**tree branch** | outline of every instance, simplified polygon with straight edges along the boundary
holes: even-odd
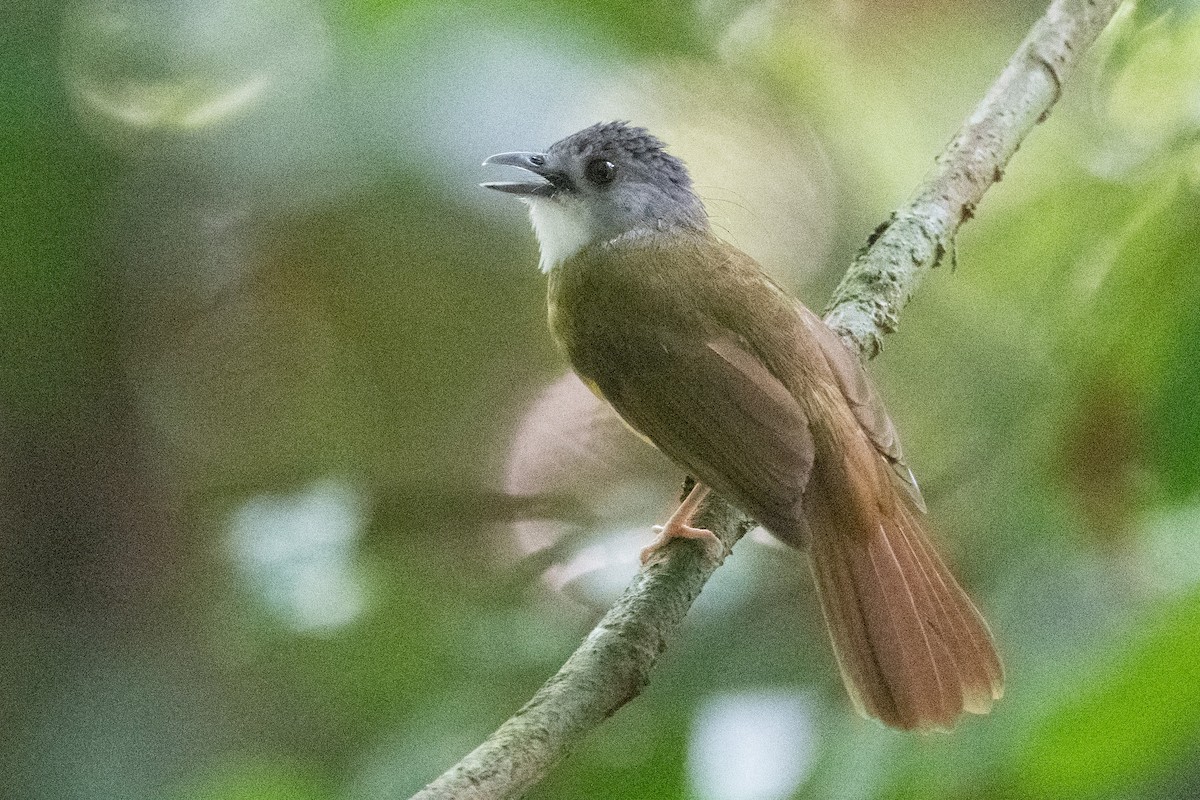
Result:
[[[702,588],[719,564],[700,547],[671,545],[665,557],[644,569],[558,672],[541,687],[532,699],[475,750],[411,799],[416,800],[494,800],[522,797],[588,732],[641,692],[648,682],[651,669]],[[726,503],[717,500],[702,508],[696,524],[714,531],[722,541],[726,553],[754,524]]]
[[[876,231],[868,248],[860,253],[835,291],[824,321],[868,359],[881,350],[883,334],[896,331],[900,311],[906,306],[926,272],[939,264],[948,252],[953,258],[955,233],[971,217],[987,189],[1001,178],[1008,161],[1034,126],[1045,120],[1084,51],[1091,45],[1115,13],[1121,0],[1055,0],[1022,42],[996,81],[944,151],[937,157],[934,168],[919,185],[910,204],[898,210]]]
[[[824,320],[867,359],[880,352],[883,335],[896,330],[899,316],[925,273],[953,251],[956,231],[970,217],[986,190],[1001,177],[1009,159],[1032,128],[1046,118],[1079,59],[1115,13],[1121,0],[1055,0],[1023,41],[991,89],[935,163],[908,205],[896,211],[852,264],[835,293]],[[586,734],[641,691],[666,643],[719,563],[706,556],[702,547],[676,543],[667,548],[665,558],[645,568],[565,664],[525,705],[487,740],[410,800],[505,800],[522,797]],[[716,497],[704,506],[696,523],[715,531],[728,552],[753,522]]]

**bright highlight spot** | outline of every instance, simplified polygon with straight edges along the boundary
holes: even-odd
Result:
[[[1145,532],[1141,539],[1144,549],[1141,555],[1140,564],[1146,584],[1164,593],[1171,593],[1189,591],[1200,583],[1200,537],[1196,534],[1200,529],[1200,506],[1189,506],[1160,512],[1146,524]]]
[[[784,800],[792,796],[808,776],[814,761],[816,745],[812,703],[805,695],[792,692],[748,692],[712,696],[700,711],[693,724],[688,761],[689,778],[696,796],[705,800]]]
[[[242,0],[84,0],[65,16],[62,43],[62,67],[66,84],[80,117],[113,144],[130,144],[152,133],[175,135],[222,127],[257,114],[257,127],[282,127],[289,107],[307,107],[329,60],[330,38],[319,7],[310,0]]]
[[[293,629],[303,632],[328,632],[351,623],[365,609],[366,595],[354,558],[356,546],[365,526],[364,500],[352,486],[335,480],[324,480],[292,496],[262,495],[251,499],[233,514],[230,527],[230,549],[239,569],[250,588],[274,614]]]
[[[252,105],[272,82],[267,75],[250,78],[246,83],[227,90],[201,84],[177,83],[132,83],[119,87],[104,87],[81,78],[75,88],[79,98],[97,113],[130,126],[146,128],[159,127],[185,130],[199,128],[218,122]]]

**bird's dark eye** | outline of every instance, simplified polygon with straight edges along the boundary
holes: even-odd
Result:
[[[585,169],[585,177],[594,184],[604,184],[609,182],[614,178],[615,166],[612,162],[598,158],[589,162]]]

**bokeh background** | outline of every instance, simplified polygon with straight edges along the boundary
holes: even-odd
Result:
[[[478,165],[491,152],[540,148],[586,124],[617,117],[650,126],[688,161],[718,229],[819,309],[867,234],[905,199],[1044,7],[1041,2],[833,0],[496,0],[447,4],[412,0],[4,0],[0,59],[0,796],[17,800],[362,800],[408,796],[478,743],[558,667],[634,573],[637,551],[670,508],[682,475],[579,394],[543,327],[543,279],[521,204],[475,185],[504,176]],[[966,719],[952,735],[906,736],[853,716],[838,677],[802,556],[752,534],[707,588],[642,696],[596,732],[530,797],[731,800],[926,798],[1197,798],[1200,784],[1200,4],[1150,0],[1125,8],[960,236],[955,259],[933,273],[872,368],[898,422],[946,551],[990,618],[1009,667],[1008,694],[990,717]]]

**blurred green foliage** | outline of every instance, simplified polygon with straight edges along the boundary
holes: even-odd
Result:
[[[10,0],[0,53],[0,334],[0,701],[5,797],[239,800],[406,797],[472,748],[559,667],[627,576],[643,533],[667,508],[680,476],[648,461],[542,498],[505,492],[523,416],[563,366],[546,336],[534,242],[519,207],[475,189],[489,152],[540,146],[604,116],[651,124],[687,158],[719,226],[818,308],[868,232],[902,201],[1042,9],[1041,3],[517,1],[493,3],[86,0],[72,5]],[[1200,797],[1200,29],[1197,4],[1160,0],[1123,11],[958,239],[957,267],[932,274],[874,369],[930,500],[932,524],[994,626],[1009,669],[1008,694],[990,717],[966,720],[952,736],[904,736],[852,716],[832,661],[801,555],[746,540],[708,588],[643,696],[608,722],[531,794],[537,798],[1171,798]],[[547,549],[528,548],[514,531],[532,519],[554,531]],[[774,708],[749,728],[729,710]]]

